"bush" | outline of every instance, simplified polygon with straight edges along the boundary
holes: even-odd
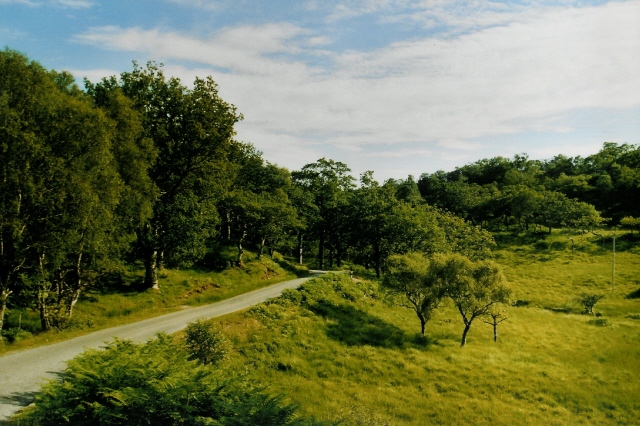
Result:
[[[539,241],[534,244],[534,248],[538,250],[547,250],[550,248],[550,244],[548,242],[544,241]]]
[[[205,365],[210,364],[215,364],[223,360],[228,353],[228,347],[229,343],[219,330],[216,330],[212,324],[205,321],[200,320],[188,324],[185,331],[185,344],[190,360],[196,360]]]
[[[2,331],[2,336],[10,343],[16,343],[22,340],[27,339],[33,337],[33,334],[27,331],[21,329],[13,328]]]
[[[102,350],[89,350],[71,361],[59,380],[50,381],[36,396],[36,402],[20,414],[17,420],[21,422],[32,422],[42,426],[66,424],[83,425],[213,425],[221,426],[258,425],[268,426],[321,424],[297,415],[297,406],[283,402],[283,396],[271,396],[242,382],[222,376],[223,372],[188,360],[189,355],[167,335],[159,335],[157,339],[142,345],[137,345],[130,342],[117,340],[109,344]]]
[[[604,327],[608,325],[608,323],[607,319],[601,318],[597,318],[599,319],[594,319],[589,321],[590,324],[600,327]]]
[[[585,293],[580,296],[579,302],[583,305],[585,314],[593,314],[593,309],[597,302],[604,298],[604,295],[592,294]]]

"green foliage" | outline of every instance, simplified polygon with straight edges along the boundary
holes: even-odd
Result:
[[[425,325],[429,321],[444,295],[444,288],[438,285],[431,263],[425,256],[417,253],[408,253],[410,254],[393,256],[389,259],[388,270],[382,281],[382,286],[392,293],[401,295],[402,299],[408,301],[409,307],[413,309],[420,321],[421,327],[421,335],[425,335]]]
[[[628,216],[626,216],[620,220],[620,225],[621,225],[625,228],[634,230],[639,231],[640,229],[640,218],[636,218]]]
[[[119,226],[130,219],[129,213],[120,207],[130,186],[121,177],[115,154],[121,135],[115,122],[102,111],[95,108],[91,100],[70,83],[72,79],[68,74],[45,71],[40,65],[15,52],[7,50],[0,53],[0,73],[4,77],[0,87],[0,135],[2,158],[0,174],[4,177],[0,183],[0,229],[4,248],[0,254],[0,329],[7,299],[10,293],[30,294],[31,302],[40,309],[43,329],[60,328],[69,320],[79,296],[96,276],[119,262],[121,253],[126,250],[134,237],[132,229]]]
[[[228,347],[229,343],[220,331],[215,329],[213,324],[199,319],[198,321],[188,324],[185,330],[185,346],[191,360],[196,360],[205,365],[210,364],[216,364],[224,360],[228,353],[229,349]]]
[[[32,420],[43,426],[64,424],[85,425],[107,424],[112,425],[148,425],[152,424],[173,425],[191,424],[196,425],[267,425],[271,426],[320,424],[314,421],[299,417],[297,406],[285,402],[282,396],[274,397],[241,381],[225,377],[221,371],[210,369],[188,360],[189,355],[173,342],[172,338],[166,335],[160,335],[142,346],[126,341],[114,341],[101,350],[90,350],[69,362],[60,379],[49,382],[36,396],[36,403],[19,416],[21,420]]]
[[[464,325],[461,341],[461,346],[465,346],[467,334],[473,322],[477,318],[490,314],[497,304],[508,304],[511,291],[506,285],[506,280],[500,268],[496,263],[489,261],[482,261],[474,262],[459,254],[433,256],[433,275],[439,287],[443,288],[444,293],[452,299],[462,318]]]
[[[593,314],[593,309],[598,302],[604,298],[604,295],[600,294],[583,293],[579,299],[580,302],[584,308],[584,314]]]

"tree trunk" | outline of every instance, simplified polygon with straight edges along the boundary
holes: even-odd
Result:
[[[303,263],[303,233],[299,231],[298,234],[298,260],[300,265],[304,264]]]
[[[67,307],[67,311],[66,314],[68,318],[72,318],[71,317],[73,313],[73,310],[79,299],[79,297],[81,293],[81,289],[79,288],[74,291],[69,299]]]
[[[237,241],[237,245],[238,253],[236,262],[236,266],[242,268],[244,267],[243,260],[243,256],[244,250],[242,246],[242,244],[243,240],[246,235],[246,231],[242,231]]]
[[[497,342],[498,336],[497,328],[498,324],[494,319],[493,327],[494,341],[495,342]]]
[[[461,343],[461,347],[465,346],[466,342],[466,337],[468,332],[470,328],[471,323],[469,322],[470,323],[466,323],[465,326],[462,336]]]
[[[324,230],[322,230],[320,234],[319,244],[318,255],[318,268],[321,270],[325,269],[324,268],[324,244],[325,240],[324,235]]]
[[[262,254],[263,254],[266,241],[266,236],[264,236],[261,240],[261,242],[258,254],[257,259],[261,259]]]
[[[378,246],[377,245],[374,249],[374,263],[376,275],[377,278],[380,278],[381,274],[381,259],[380,250]]]
[[[145,279],[144,283],[147,288],[151,288],[155,290],[159,289],[157,261],[157,250],[154,248],[150,248],[147,253],[145,261]]]
[[[72,290],[71,295],[67,298],[66,314],[69,319],[72,316],[74,308],[79,299],[79,297],[83,288],[83,284],[81,276],[81,264],[83,255],[81,250],[78,256],[74,271],[75,275],[74,280],[74,284],[75,288]]]
[[[333,244],[330,244],[329,249],[329,267],[330,269],[333,268],[334,264],[334,249]]]
[[[6,312],[7,301],[11,293],[12,292],[5,287],[0,294],[0,333],[3,329],[4,320]],[[0,338],[0,342],[2,341]]]
[[[48,295],[48,291],[44,289],[41,289],[38,291],[37,302],[41,324],[42,331],[47,331],[51,329],[51,322],[48,309],[47,301]]]
[[[421,335],[424,336],[425,334],[425,330],[426,322],[422,315],[417,314],[418,317],[420,321],[421,327]]]
[[[157,256],[157,269],[159,270],[163,270],[164,268],[164,250],[159,250]]]

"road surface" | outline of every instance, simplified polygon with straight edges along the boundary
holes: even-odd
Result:
[[[296,288],[311,277],[282,282],[209,305],[191,308],[125,325],[98,331],[93,333],[50,345],[13,353],[0,357],[0,423],[33,401],[34,394],[46,380],[52,378],[66,367],[66,361],[75,357],[86,349],[99,347],[116,337],[137,342],[143,342],[161,332],[173,333],[185,328],[188,323],[204,318],[216,317],[244,309],[280,295],[284,289]],[[311,271],[317,273],[321,271]]]

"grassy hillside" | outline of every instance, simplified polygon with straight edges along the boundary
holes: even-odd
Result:
[[[40,333],[40,321],[37,311],[30,309],[9,311],[3,334],[7,340],[3,345],[0,340],[0,354],[13,350],[29,348],[62,340],[91,332],[100,329],[132,322],[182,309],[187,306],[194,306],[211,303],[282,281],[296,277],[293,273],[282,268],[280,264],[264,256],[258,261],[252,253],[246,253],[246,268],[240,269],[235,267],[219,272],[213,272],[195,269],[173,270],[162,270],[160,276],[160,290],[140,289],[143,270],[133,270],[110,285],[102,288],[94,288],[84,293],[76,306],[74,315],[68,327],[63,330]],[[227,257],[232,258],[234,254],[230,252]],[[297,273],[305,273],[301,268]]]
[[[499,342],[493,343],[491,326],[476,321],[469,332],[467,347],[460,348],[459,341],[463,326],[459,314],[446,302],[427,325],[427,340],[418,337],[419,323],[411,310],[387,304],[374,283],[364,280],[353,281],[346,275],[334,275],[305,284],[302,288],[244,313],[217,320],[235,347],[227,368],[245,373],[251,382],[268,386],[271,392],[288,394],[292,400],[301,404],[304,413],[326,420],[342,420],[348,425],[497,424],[637,424],[640,417],[640,301],[640,251],[632,235],[619,239],[616,260],[616,291],[611,294],[611,243],[603,247],[594,236],[577,241],[576,253],[571,252],[570,234],[538,235],[498,235],[497,259],[503,266],[519,306],[508,309],[508,320],[499,326]],[[595,307],[596,315],[582,315],[582,306],[576,301],[583,292],[606,295]]]

